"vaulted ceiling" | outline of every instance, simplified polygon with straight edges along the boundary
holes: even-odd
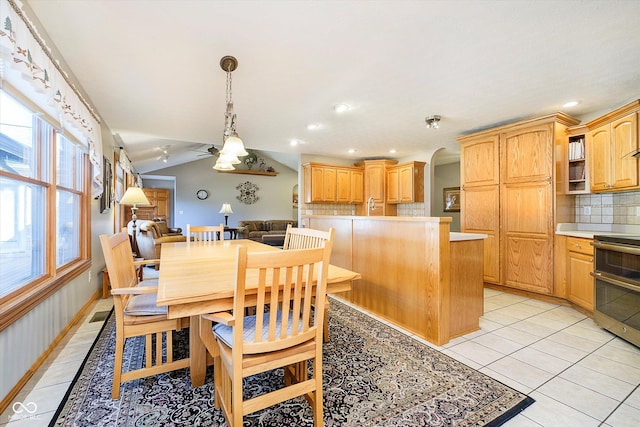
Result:
[[[116,136],[116,143],[125,146],[140,173],[199,159],[212,144],[221,146],[225,104],[225,74],[218,63],[224,55],[234,55],[240,65],[231,75],[238,131],[248,148],[273,153],[283,159],[305,153],[348,158],[406,158],[441,147],[453,159],[459,151],[456,136],[497,124],[562,111],[584,120],[640,97],[640,1],[468,1],[332,1],[82,0],[30,0],[26,2],[101,116]],[[440,129],[427,129],[424,120],[426,115],[441,115]],[[337,115],[332,106],[342,103],[350,105],[349,111]],[[580,100],[576,108],[562,108],[565,101]],[[168,164],[160,161],[163,146],[169,152]],[[290,145],[292,138],[301,141],[296,147]],[[309,131],[308,124],[320,125]]]

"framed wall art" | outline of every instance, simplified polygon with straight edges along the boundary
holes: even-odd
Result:
[[[444,212],[460,212],[460,187],[449,187],[447,188],[443,188],[443,198]]]
[[[109,160],[105,156],[103,159],[103,193],[100,199],[100,213],[106,213],[110,212],[111,207],[112,203],[113,193],[113,174],[111,164]]]

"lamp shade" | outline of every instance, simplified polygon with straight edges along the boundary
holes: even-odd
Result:
[[[129,187],[126,191],[121,200],[120,199],[120,204],[125,205],[149,205],[151,204],[145,194],[142,188],[134,187]]]
[[[223,204],[219,212],[220,213],[222,213],[226,215],[232,213],[233,213],[232,209],[229,203],[223,203]]]
[[[213,169],[222,171],[233,170],[235,169],[233,165],[229,163],[225,163],[223,159],[221,162],[220,158],[219,158],[213,167]]]
[[[240,164],[241,162],[236,155],[232,154],[225,154],[221,153],[219,156],[219,160],[218,161],[223,164],[229,164],[233,165]]]
[[[242,141],[236,134],[230,135],[232,136],[227,137],[225,141],[222,150],[219,152],[222,154],[232,154],[236,156],[236,157],[240,157],[245,156],[249,154],[245,149]]]

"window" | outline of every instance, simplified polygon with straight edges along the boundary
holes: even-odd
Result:
[[[0,89],[0,266],[0,306],[10,300],[14,302],[35,287],[51,288],[50,293],[70,279],[67,275],[88,258],[88,180],[88,162],[83,148],[58,132],[40,114]],[[36,292],[42,296],[46,292]]]

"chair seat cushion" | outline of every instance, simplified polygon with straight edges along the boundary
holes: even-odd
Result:
[[[125,315],[132,316],[142,316],[167,314],[168,310],[167,306],[157,306],[157,293],[148,293],[150,294],[133,295],[128,301],[124,311]]]
[[[233,327],[222,324],[216,324],[213,329],[214,334],[229,347],[233,347]],[[243,342],[250,342],[254,340],[256,324],[256,316],[244,316]],[[268,341],[268,322],[270,313],[264,313],[263,318],[263,326],[262,337],[263,341]],[[276,320],[276,338],[279,338],[281,327],[281,311],[278,310]],[[290,312],[287,333],[290,334],[292,329],[292,315]],[[300,321],[298,330],[302,332],[302,321]]]

